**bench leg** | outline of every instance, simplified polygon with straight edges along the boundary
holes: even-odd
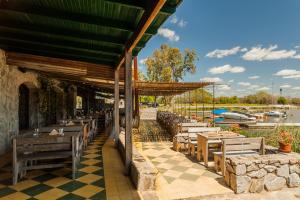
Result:
[[[188,155],[191,155],[191,145],[192,144],[188,143]]]
[[[195,145],[191,145],[191,156],[194,157],[195,157],[195,148],[196,150]]]
[[[13,185],[17,184],[18,180],[19,168],[19,164],[17,163],[15,163],[13,167]]]

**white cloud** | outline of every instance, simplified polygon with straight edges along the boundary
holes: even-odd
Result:
[[[145,64],[147,60],[147,58],[143,59],[140,59],[139,62],[140,64],[145,65]]]
[[[247,48],[243,48],[239,51],[244,52],[248,51],[248,49]]]
[[[231,87],[227,85],[221,85],[217,87],[219,88],[217,89],[225,91],[230,90],[231,90]]]
[[[173,15],[170,21],[172,24],[176,24],[178,22],[178,18],[176,16],[175,14],[174,17]]]
[[[270,90],[270,88],[268,87],[262,87],[255,90],[259,91]]]
[[[245,68],[244,67],[236,66],[232,66],[227,64],[227,65],[216,67],[211,68],[209,71],[211,74],[222,74],[227,72],[232,73],[241,73],[245,71]]]
[[[187,25],[187,21],[183,20],[184,19],[179,19],[175,14],[171,19],[170,21],[171,23],[176,25],[181,28],[185,27]]]
[[[300,49],[300,45],[297,45],[293,48]]]
[[[175,41],[175,42],[179,41],[180,37],[176,34],[176,32],[170,29],[166,28],[159,28],[158,31],[158,35],[159,35],[168,39],[171,41]]]
[[[232,79],[227,82],[229,83],[233,83],[235,81]]]
[[[299,55],[296,55],[297,52],[294,50],[276,50],[278,49],[278,45],[272,45],[268,48],[263,48],[260,46],[253,47],[242,56],[243,59],[249,61],[256,61],[271,60],[275,60],[291,58],[298,58]]]
[[[200,79],[201,81],[206,82],[222,82],[223,80],[221,78],[217,77],[204,77]]]
[[[292,86],[288,84],[283,84],[285,85],[281,85],[280,88],[290,88]]]
[[[259,76],[251,76],[247,78],[254,80],[252,79],[257,79],[261,77]]]
[[[294,90],[300,90],[300,86],[298,86],[296,87],[291,88]]]
[[[208,53],[206,56],[212,58],[222,58],[228,56],[237,54],[241,49],[241,47],[237,46],[230,49],[226,49],[224,50],[217,49],[213,51]]]
[[[252,85],[248,82],[239,82],[238,85],[245,86],[249,86]]]
[[[178,22],[178,26],[182,28],[186,26],[187,24],[187,22],[182,19]]]
[[[283,78],[290,79],[295,79],[300,78],[300,72],[299,70],[291,69],[283,69],[285,70],[281,70],[274,74],[275,76],[279,76]]]

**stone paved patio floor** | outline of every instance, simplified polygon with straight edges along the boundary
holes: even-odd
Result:
[[[170,199],[178,199],[194,197],[217,194],[231,194],[234,192],[227,187],[226,188],[223,178],[219,175],[209,170],[195,160],[184,154],[171,149],[173,143],[169,142],[143,142],[142,145],[143,154],[148,157],[151,162],[153,163],[160,173],[160,184],[161,190],[165,198]]]
[[[267,192],[252,194],[249,193],[245,194],[238,194],[240,195],[233,194],[217,195],[205,196],[190,198],[186,198],[186,200],[299,200],[300,198],[300,188],[286,188],[284,189],[279,191]]]

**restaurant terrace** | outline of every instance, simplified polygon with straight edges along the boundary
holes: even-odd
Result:
[[[177,10],[183,0],[50,0],[0,0],[0,173],[0,200],[48,199],[109,199],[146,199],[270,199],[296,197],[300,184],[300,155],[293,152],[284,152],[277,148],[266,144],[265,137],[248,137],[234,130],[240,126],[226,127],[217,127],[215,120],[214,103],[215,83],[207,82],[182,83],[150,82],[138,80],[138,67],[137,56],[167,19]],[[157,103],[144,105],[139,100],[141,96],[150,96],[171,98],[170,106],[157,107]],[[204,88],[213,85],[213,111],[204,111]],[[195,91],[196,100],[202,95],[203,104],[201,116],[199,116],[197,102],[195,111],[189,94]]]

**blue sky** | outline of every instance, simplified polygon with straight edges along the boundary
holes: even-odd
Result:
[[[138,58],[140,59],[139,69],[145,73],[146,69],[142,62],[147,57],[162,44],[165,43],[183,50],[187,48],[195,49],[199,57],[196,74],[186,76],[183,81],[215,80],[228,85],[218,86],[217,95],[236,95],[241,96],[263,90],[272,93],[272,82],[274,82],[274,94],[279,94],[279,88],[283,88],[283,95],[290,96],[300,97],[300,28],[299,24],[300,20],[300,0],[295,0],[184,0],[177,10],[175,14],[168,19],[163,25],[159,31],[159,33],[150,40],[147,45],[140,53]]]

